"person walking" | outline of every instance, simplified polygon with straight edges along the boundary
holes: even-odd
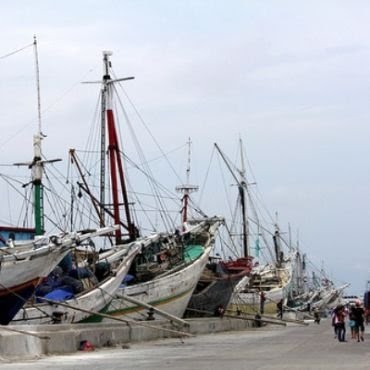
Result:
[[[337,333],[337,324],[336,326],[337,322],[336,315],[338,307],[337,305],[337,307],[333,309],[331,316],[332,324],[332,326],[334,330],[334,339],[337,339],[338,334]]]
[[[314,311],[314,322],[318,324],[320,324],[321,319],[320,314],[320,312],[318,308],[315,308]]]
[[[264,313],[264,307],[266,299],[266,295],[265,294],[263,291],[260,291],[260,314],[263,315]]]
[[[283,299],[282,299],[277,303],[276,307],[277,305],[277,314],[278,318],[282,320],[283,318]]]
[[[335,311],[335,315],[333,319],[336,333],[339,342],[346,342],[345,337],[346,332],[345,325],[345,315],[346,317],[344,306],[342,305],[337,306],[337,307]]]
[[[356,308],[352,305],[349,310],[349,319],[348,324],[350,328],[351,332],[351,339],[356,339],[356,332],[355,328],[356,324],[354,318],[353,309]]]
[[[352,311],[353,317],[353,319],[355,323],[355,337],[357,338],[357,342],[364,341],[364,320],[365,312],[363,308],[361,307],[361,303],[358,299],[355,304],[355,306]]]

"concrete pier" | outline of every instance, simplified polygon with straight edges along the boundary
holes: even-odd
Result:
[[[144,321],[140,323],[126,324],[114,322],[110,323],[82,324],[54,325],[39,325],[35,326],[27,325],[19,325],[0,328],[0,359],[7,360],[16,360],[40,358],[44,355],[67,354],[77,352],[82,341],[90,341],[95,348],[110,347],[130,343],[142,342],[174,337],[178,338],[204,334],[247,329],[255,325],[254,320],[245,320],[226,318],[210,318],[208,319],[195,319],[187,320],[188,326],[184,328],[175,327],[167,321]],[[31,333],[34,335],[29,335],[6,331],[7,328]],[[45,340],[35,336],[49,337]],[[169,330],[160,330],[162,328]]]
[[[269,370],[294,369],[368,369],[370,361],[370,335],[365,333],[365,342],[358,343],[347,337],[348,342],[341,343],[334,339],[333,331],[329,319],[318,325],[312,323],[308,326],[290,326],[286,327],[268,326],[261,328],[250,328],[240,331],[215,332],[184,339],[169,338],[146,342],[133,342],[127,345],[110,348],[98,349],[93,352],[79,352],[68,355],[43,356],[38,360],[1,362],[1,370],[18,369],[37,370],[55,368],[59,370],[68,369],[79,369],[100,370],[131,369],[140,370],[159,369],[163,370],[170,369],[186,370],[191,369],[233,370],[246,369]]]

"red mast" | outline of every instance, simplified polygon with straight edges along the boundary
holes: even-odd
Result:
[[[112,80],[109,73],[111,64],[108,57],[113,54],[104,50],[103,55],[104,69],[105,73],[103,77],[102,103],[102,117],[106,117],[107,122],[108,142],[108,155],[110,167],[111,188],[113,205],[113,216],[115,224],[117,225],[121,224],[120,207],[120,191],[121,193],[126,219],[126,227],[130,240],[134,240],[137,236],[136,229],[132,221],[130,212],[123,166],[121,156],[121,152],[114,118],[112,101],[113,91],[113,83],[125,80],[133,79],[133,77],[124,78]],[[119,228],[116,232],[116,243],[120,243],[122,240],[122,234]],[[106,137],[102,132],[102,139]],[[104,203],[100,206],[104,207]]]

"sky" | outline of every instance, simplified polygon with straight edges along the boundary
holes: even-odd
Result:
[[[39,56],[42,116],[42,130],[48,136],[43,149],[49,158],[65,158],[68,148],[81,146],[85,142],[89,123],[94,113],[98,89],[93,85],[82,85],[81,81],[100,80],[102,71],[102,50],[112,50],[114,69],[120,76],[135,76],[135,80],[125,83],[125,89],[159,143],[168,150],[182,146],[192,137],[192,182],[202,184],[214,142],[233,157],[241,137],[265,202],[272,213],[277,212],[280,226],[285,231],[290,224],[300,243],[317,265],[323,265],[329,274],[339,284],[349,281],[351,293],[362,294],[370,275],[369,230],[370,212],[370,106],[368,102],[370,95],[370,3],[366,1],[274,1],[176,0],[65,1],[61,2],[5,0],[1,2],[1,36],[0,57],[32,43],[33,36],[37,35]],[[1,59],[0,164],[29,160],[32,156],[32,135],[37,128],[37,103],[32,47],[10,57]],[[210,212],[221,213],[212,200],[202,199],[202,204]],[[146,149],[154,156],[156,149],[145,142]]]

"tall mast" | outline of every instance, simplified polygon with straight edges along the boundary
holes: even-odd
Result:
[[[14,165],[27,165],[31,170],[32,178],[31,182],[33,186],[34,194],[34,213],[35,235],[43,235],[45,231],[44,222],[44,203],[42,178],[44,170],[43,166],[46,163],[52,163],[57,161],[61,161],[61,159],[47,160],[42,161],[42,147],[41,142],[45,136],[42,132],[41,117],[41,102],[40,85],[39,70],[38,53],[36,36],[35,35],[33,44],[34,48],[36,78],[37,96],[38,126],[37,132],[33,137],[33,148],[34,156],[32,162],[28,163],[17,163]],[[29,185],[27,184],[23,186]]]
[[[243,238],[243,242],[244,256],[247,257],[250,255],[249,250],[249,226],[247,214],[247,210],[245,189],[247,189],[247,183],[245,180],[245,166],[244,162],[243,149],[242,141],[240,138],[241,165],[241,169],[240,174],[241,178],[238,186],[240,198],[242,217]]]
[[[276,222],[275,227],[275,232],[273,236],[273,238],[275,253],[276,258],[277,266],[280,266],[283,261],[282,260],[282,256],[280,230],[278,225]]]
[[[34,155],[33,162],[31,166],[32,174],[32,182],[34,189],[34,213],[35,231],[35,235],[42,235],[44,232],[44,214],[43,191],[42,179],[43,171],[43,165],[41,159],[41,142],[42,138],[40,134],[36,134],[33,139]]]
[[[131,219],[124,172],[121,157],[121,153],[115,123],[113,111],[113,103],[112,99],[113,95],[113,84],[116,82],[131,79],[133,79],[133,77],[124,78],[112,80],[109,73],[111,65],[109,58],[113,53],[105,50],[103,53],[104,73],[102,81],[103,86],[102,93],[103,93],[102,100],[104,104],[102,115],[106,116],[102,121],[107,123],[108,142],[108,155],[110,166],[114,221],[116,225],[120,224],[120,205],[118,189],[120,183],[126,219],[128,232],[130,240],[134,240],[137,236],[136,229]],[[116,229],[116,242],[120,243],[122,239],[121,229]],[[103,129],[102,136],[105,146],[105,135],[103,134],[104,130]],[[102,140],[101,146],[103,146],[103,142]]]
[[[41,123],[41,102],[40,89],[39,68],[38,57],[37,40],[35,35],[34,38],[34,46],[35,62],[36,76],[37,98],[38,122],[38,130],[34,137],[33,141],[34,151],[34,155],[32,169],[32,181],[34,188],[34,206],[35,228],[35,235],[42,235],[44,232],[44,213],[43,190],[42,179],[43,169],[41,160],[42,156],[41,143],[42,138]]]
[[[190,136],[187,143],[188,145],[188,156],[186,174],[186,184],[181,185],[176,187],[176,191],[180,192],[183,194],[182,201],[182,208],[181,212],[182,216],[182,220],[183,228],[186,227],[183,225],[187,222],[188,218],[188,205],[190,194],[191,193],[196,191],[200,188],[196,185],[190,185],[190,180],[191,158],[191,141]]]
[[[107,85],[106,81],[105,76],[109,76],[108,64],[107,60],[108,56],[103,54],[104,60],[104,71],[102,87],[101,94],[101,129],[100,168],[100,226],[103,227],[105,226],[105,214],[104,210],[105,202],[105,188],[106,180],[105,182],[106,172],[106,165],[105,161],[106,149],[106,105]]]
[[[134,77],[129,77],[116,79],[112,79],[110,75],[111,63],[109,58],[113,53],[110,51],[103,51],[103,76],[101,81],[89,81],[83,83],[97,83],[102,84],[101,95],[101,131],[100,154],[100,201],[98,214],[101,225],[105,225],[105,213],[113,217],[115,224],[123,226],[128,232],[129,240],[134,240],[137,236],[137,230],[132,221],[129,205],[124,170],[121,158],[121,152],[115,122],[113,110],[113,101],[114,83],[122,81],[134,79]],[[111,190],[113,205],[106,204],[106,196],[105,192],[106,184],[106,170],[107,166],[106,159],[106,152],[108,155],[110,174]],[[120,228],[115,231],[116,244],[122,242],[122,233]],[[126,225],[121,221],[120,212],[120,208],[123,204],[126,218]],[[95,204],[97,201],[85,187],[81,187],[86,191],[92,199]],[[113,206],[113,212],[108,211],[107,206]],[[108,138],[108,149],[106,142]],[[122,197],[122,202],[119,201]]]
[[[246,210],[246,200],[245,191],[248,185],[245,178],[245,173],[244,158],[242,153],[241,156],[242,168],[239,172],[240,176],[240,179],[236,176],[232,168],[229,163],[224,154],[221,150],[216,143],[214,144],[221,157],[226,165],[237,184],[239,193],[241,207],[242,219],[242,237],[243,251],[244,257],[250,256],[249,250],[249,246],[248,235],[249,225]],[[240,139],[241,150],[241,154],[242,152],[242,143]]]

